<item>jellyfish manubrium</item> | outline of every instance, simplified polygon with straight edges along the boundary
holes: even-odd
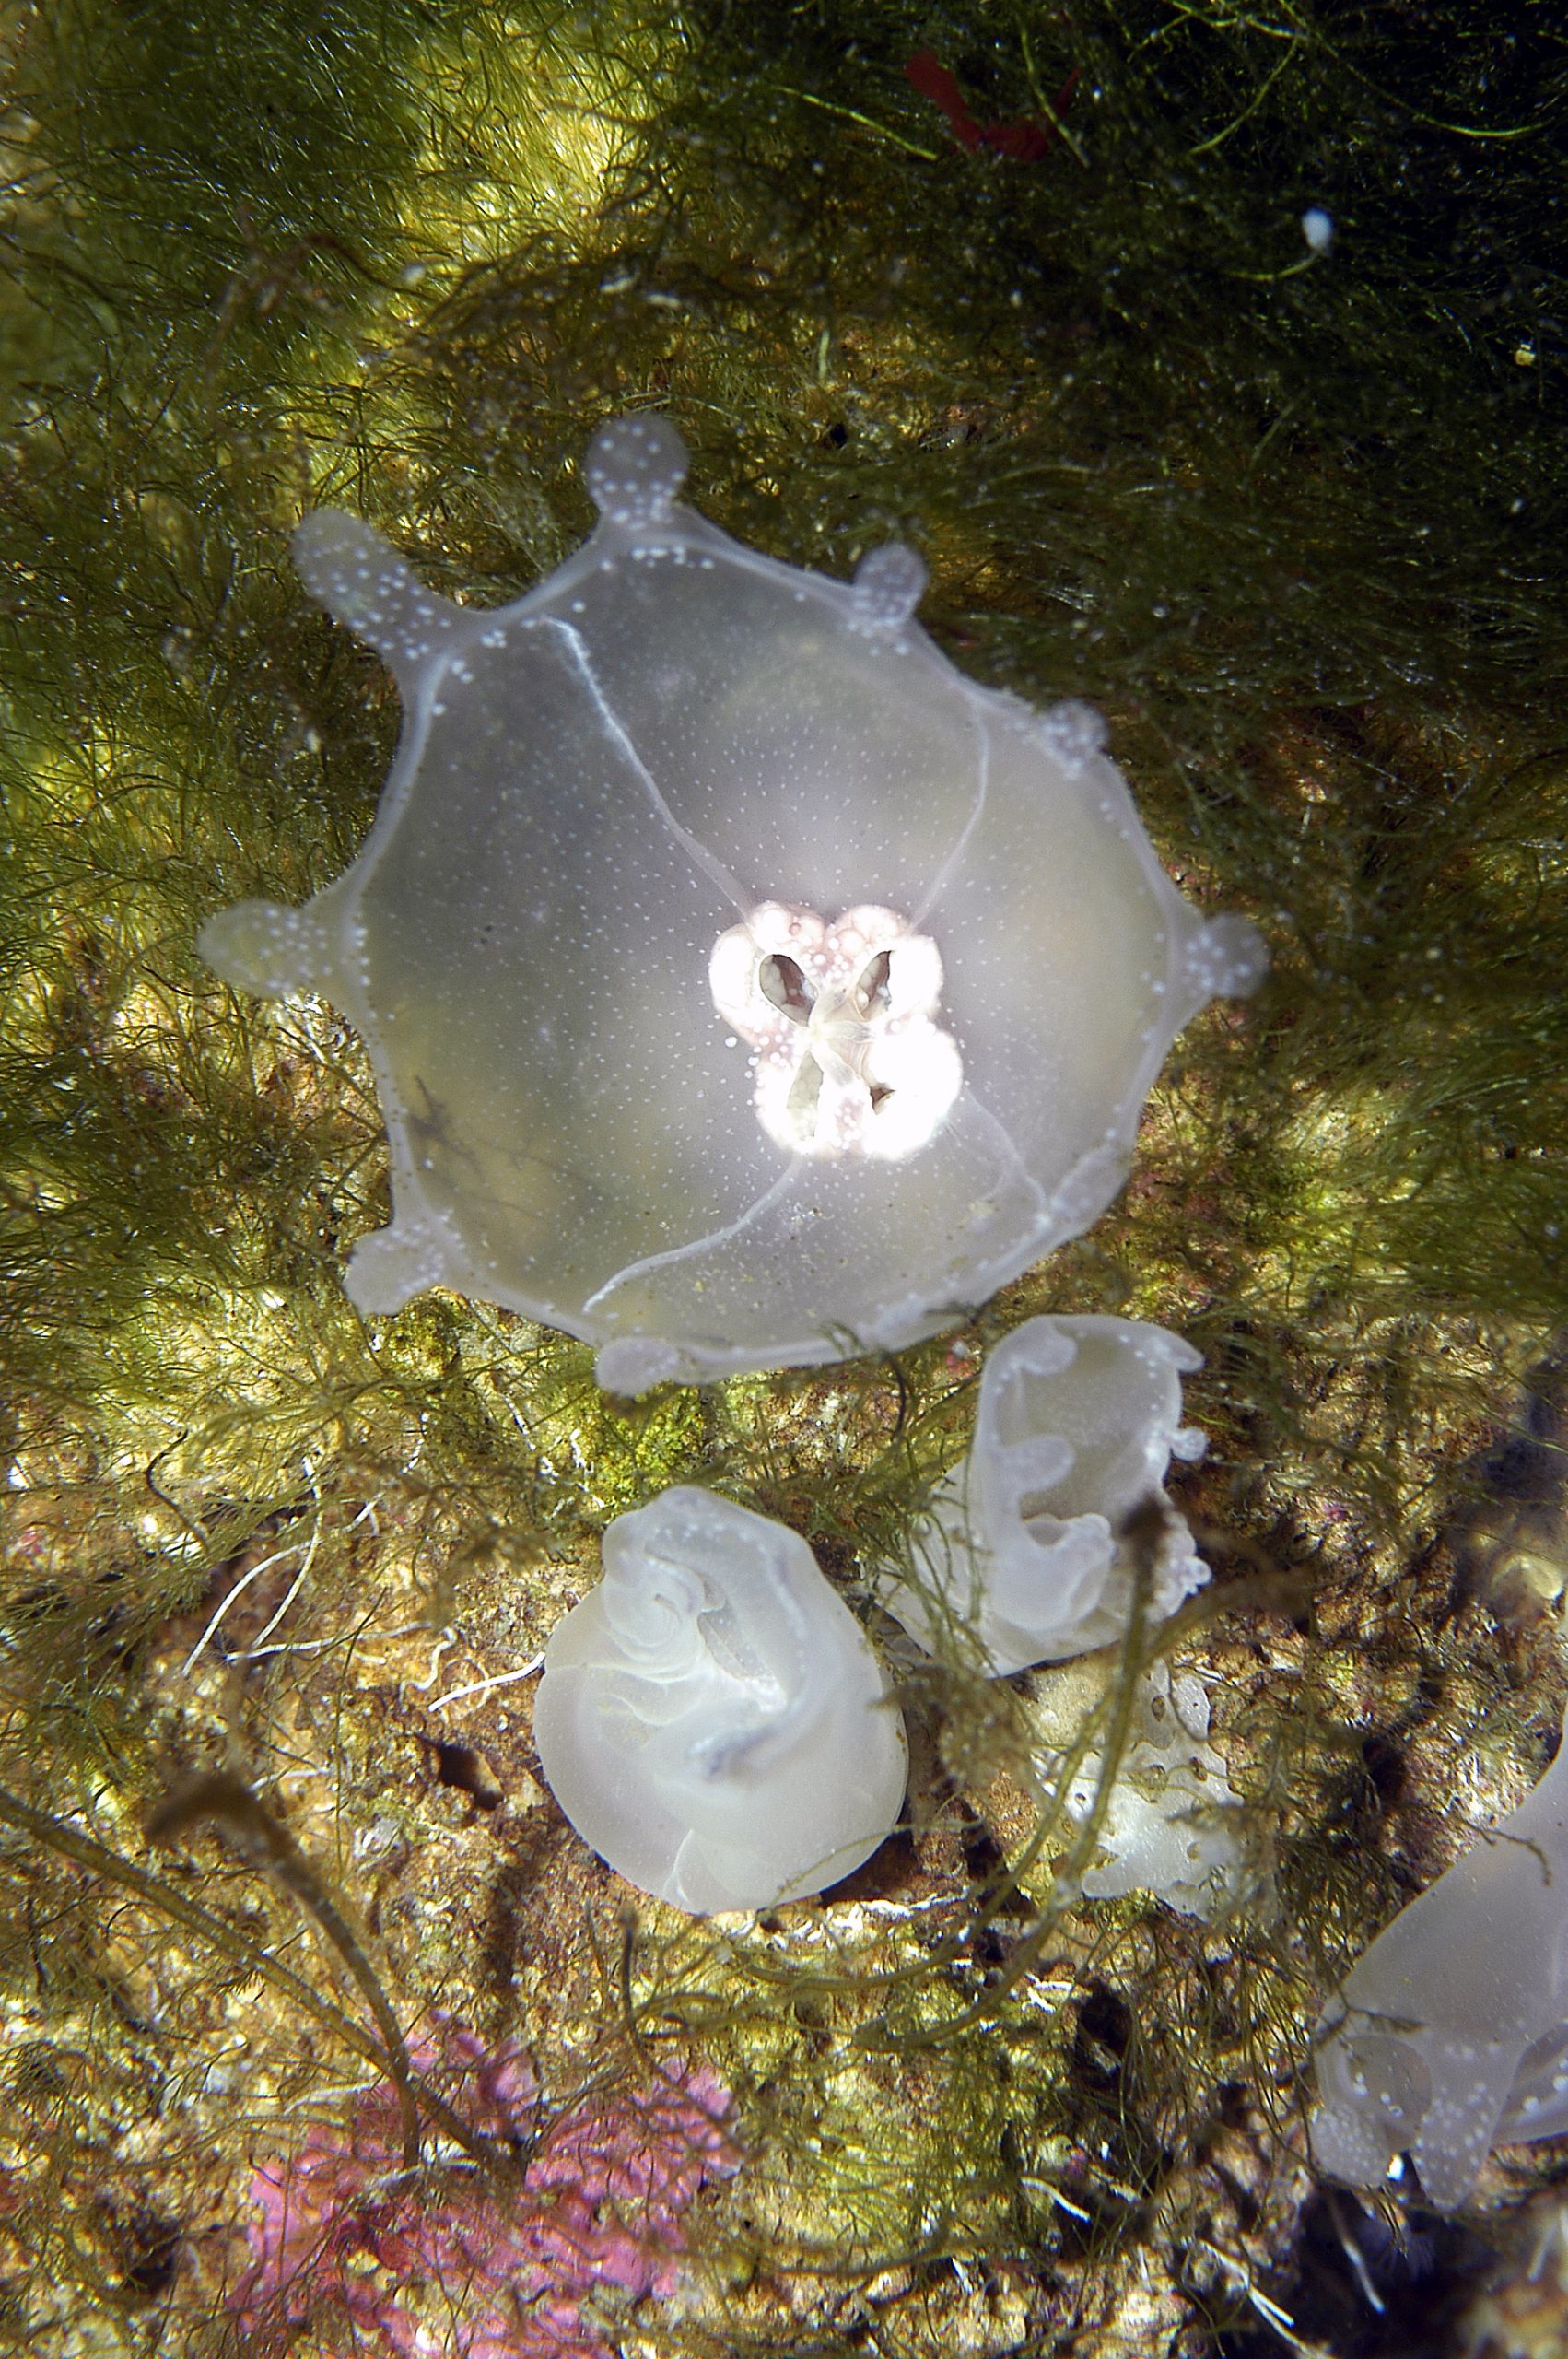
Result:
[[[848,584],[761,557],[675,501],[685,452],[667,420],[641,414],[601,429],[586,470],[600,522],[584,546],[526,596],[496,611],[469,610],[426,590],[386,541],[347,514],[318,511],[298,527],[296,557],[311,593],[381,653],[401,691],[404,727],[374,827],[354,866],[300,910],[246,901],[206,922],[201,951],[232,983],[264,993],[318,991],[353,1020],[368,1045],[390,1139],[392,1220],[355,1249],[345,1285],[362,1311],[392,1311],[434,1284],[510,1308],[596,1344],[600,1381],[618,1392],[898,1347],[937,1332],[1099,1215],[1125,1179],[1139,1111],[1174,1035],[1212,995],[1252,989],[1266,963],[1256,929],[1236,918],[1199,919],[1160,867],[1092,710],[1073,702],[1042,713],[961,675],[911,620],[924,569],[906,547],[873,548]]]
[[[807,1543],[783,1526],[705,1489],[677,1485],[605,1530],[603,1579],[551,1633],[534,1712],[534,1742],[548,1785],[572,1826],[612,1867],[642,1890],[695,1914],[758,1908],[815,1894],[856,1869],[893,1830],[904,1798],[907,1758],[902,1719],[868,1640],[819,1569]]]

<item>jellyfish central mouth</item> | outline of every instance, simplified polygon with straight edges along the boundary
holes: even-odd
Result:
[[[860,905],[830,922],[810,909],[770,900],[719,937],[710,955],[709,981],[716,1010],[752,1049],[755,1113],[766,1135],[787,1151],[824,1158],[855,1155],[883,1160],[903,1160],[930,1141],[945,1120],[962,1086],[962,1062],[955,1040],[936,1023],[944,970],[937,945],[891,909]]]

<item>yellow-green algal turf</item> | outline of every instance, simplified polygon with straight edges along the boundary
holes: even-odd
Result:
[[[1560,1719],[1568,1006],[1564,994],[1563,55],[1541,8],[1156,0],[553,5],[555,0],[18,0],[1,9],[0,1175],[6,1559],[0,1677],[0,2347],[37,2354],[585,2352],[1223,2359],[1383,2350],[1388,2316],[1437,2350],[1489,2240],[1530,2262],[1505,2214],[1554,2170],[1550,2145],[1496,2156],[1459,2227],[1390,2195],[1385,2220],[1314,2188],[1304,2137],[1310,2026],[1353,1953],[1538,1773]],[[604,416],[652,405],[678,422],[714,520],[771,555],[839,573],[894,534],[929,558],[928,623],[978,680],[1100,705],[1164,860],[1199,903],[1250,910],[1274,952],[1264,993],[1193,1025],[1164,1071],[1129,1189],[1097,1226],[948,1339],[897,1359],[611,1402],[577,1344],[441,1294],[366,1324],[340,1290],[347,1247],[386,1216],[382,1133],[359,1044],[322,1003],[240,1000],[195,958],[200,920],[247,893],[293,902],[342,871],[368,827],[398,724],[386,675],[305,600],[286,549],[302,508],[335,501],[385,529],[431,584],[481,604],[520,593],[580,540],[590,510],[575,463]],[[1069,1905],[1074,1831],[1029,1774],[1030,1679],[988,1684],[897,1660],[912,1744],[908,1825],[842,1893],[724,1928],[638,1901],[583,1850],[537,1781],[528,1666],[594,1571],[603,1525],[673,1481],[707,1481],[800,1530],[883,1644],[869,1586],[969,1435],[977,1352],[1043,1308],[1154,1318],[1204,1350],[1186,1403],[1212,1448],[1176,1489],[1216,1576],[1175,1629],[1140,1637],[1202,1673],[1248,1839],[1246,1894],[1208,1925],[1141,1898]],[[603,2283],[589,2293],[556,2234],[566,2155]],[[944,109],[906,74],[929,51],[963,100]],[[296,2191],[298,2269],[274,2245],[279,2187]],[[1491,2289],[1487,2335],[1529,2306]],[[625,2189],[662,2173],[657,2221]]]

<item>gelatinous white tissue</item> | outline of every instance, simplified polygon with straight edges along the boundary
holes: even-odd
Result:
[[[1201,1367],[1201,1356],[1182,1339],[1154,1325],[1110,1315],[1039,1316],[1017,1328],[989,1353],[980,1380],[974,1440],[966,1461],[940,1485],[913,1539],[912,1566],[883,1576],[878,1595],[887,1609],[930,1652],[1002,1675],[1106,1647],[1128,1629],[1141,1554],[1152,1547],[1145,1610],[1149,1620],[1164,1618],[1209,1577],[1163,1485],[1170,1459],[1196,1460],[1206,1446],[1201,1432],[1182,1423],[1181,1375]],[[1146,1529],[1138,1510],[1156,1509]]]
[[[1309,2127],[1314,2161],[1327,2175],[1364,2189],[1380,2185],[1397,2156],[1410,2154],[1430,2201],[1445,2210],[1463,2203],[1492,2146],[1568,2134],[1568,1744],[1562,1744],[1548,1773],[1522,1804],[1399,1913],[1356,1963],[1324,2022],[1328,2035],[1316,2058],[1321,2104]]]
[[[1131,1723],[1097,1829],[1094,1857],[1076,1888],[1090,1898],[1112,1898],[1144,1889],[1153,1893],[1180,1913],[1205,1919],[1235,1904],[1243,1888],[1247,1862],[1244,1813],[1221,1755],[1211,1743],[1208,1692],[1197,1677],[1157,1661],[1138,1678]],[[1102,1715],[1121,1665],[1103,1655],[1055,1668],[1035,1684],[1028,1712],[1042,1743],[1033,1757],[1043,1792],[1054,1792],[1065,1770],[1079,1731],[1097,1709]],[[1082,1825],[1094,1809],[1102,1772],[1104,1746],[1092,1743],[1069,1777],[1064,1798],[1070,1820]]]
[[[548,1784],[571,1825],[611,1866],[641,1889],[696,1914],[761,1907],[814,1894],[860,1866],[895,1825],[907,1768],[902,1720],[865,1635],[821,1573],[805,1541],[774,1521],[697,1487],[676,1486],[606,1528],[602,1582],[564,1617],[550,1637],[534,1715],[534,1741]]]
[[[958,674],[911,620],[924,569],[907,548],[872,549],[848,584],[759,557],[675,501],[685,453],[669,422],[646,414],[602,428],[586,469],[601,519],[587,544],[523,599],[493,611],[465,609],[425,589],[392,546],[351,516],[323,510],[300,524],[295,550],[310,593],[381,653],[402,692],[404,733],[374,828],[352,869],[299,911],[248,901],[207,921],[202,952],[230,980],[257,992],[320,991],[357,1024],[371,1055],[392,1150],[392,1223],[357,1249],[345,1283],[362,1310],[392,1310],[434,1283],[519,1310],[598,1344],[601,1380],[615,1391],[897,1347],[933,1332],[1097,1217],[1126,1177],[1139,1110],[1174,1035],[1213,994],[1251,990],[1266,963],[1257,930],[1232,917],[1203,922],[1163,873],[1087,707],[1038,713]]]

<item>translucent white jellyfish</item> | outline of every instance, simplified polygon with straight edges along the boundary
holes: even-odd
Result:
[[[1163,1485],[1171,1456],[1195,1461],[1206,1446],[1203,1433],[1182,1423],[1181,1374],[1202,1366],[1201,1356],[1184,1340],[1157,1326],[1110,1315],[1039,1316],[1016,1329],[989,1353],[980,1380],[974,1441],[966,1461],[940,1485],[913,1539],[913,1567],[883,1577],[880,1601],[922,1645],[937,1656],[978,1656],[981,1667],[998,1675],[1092,1651],[1119,1637],[1128,1626],[1141,1556],[1148,1554],[1146,1614],[1162,1619],[1209,1578]]]
[[[1410,2154],[1432,2203],[1449,2210],[1465,2201],[1492,2146],[1568,2134],[1568,1744],[1562,1744],[1549,1771],[1523,1803],[1398,1914],[1355,1964],[1326,2019],[1327,2039],[1316,2057],[1321,2103],[1309,2126],[1314,2160],[1324,2173],[1363,2189],[1379,2186],[1398,2154]]]
[[[599,1345],[601,1381],[620,1391],[900,1346],[933,1332],[1097,1217],[1126,1177],[1139,1110],[1175,1033],[1213,995],[1253,987],[1266,963],[1256,929],[1232,917],[1201,921],[1161,869],[1090,709],[1068,703],[1042,715],[958,674],[911,620],[924,569],[907,548],[873,549],[848,584],[759,557],[675,501],[685,454],[668,422],[648,414],[601,429],[587,465],[601,520],[586,545],[523,599],[494,611],[468,610],[424,589],[392,546],[347,514],[319,511],[298,527],[296,557],[311,593],[380,651],[402,691],[404,734],[374,827],[351,870],[299,910],[248,901],[207,921],[202,952],[230,981],[262,992],[322,992],[365,1036],[390,1136],[393,1219],[356,1249],[345,1283],[362,1310],[392,1311],[432,1284],[510,1307]]]
[[[603,1579],[552,1632],[535,1707],[534,1741],[546,1778],[566,1816],[592,1848],[638,1888],[696,1914],[757,1908],[814,1894],[857,1868],[895,1827],[902,1802],[907,1765],[902,1720],[865,1635],[820,1572],[806,1542],[779,1524],[700,1488],[677,1486],[609,1525],[603,1539]]]

